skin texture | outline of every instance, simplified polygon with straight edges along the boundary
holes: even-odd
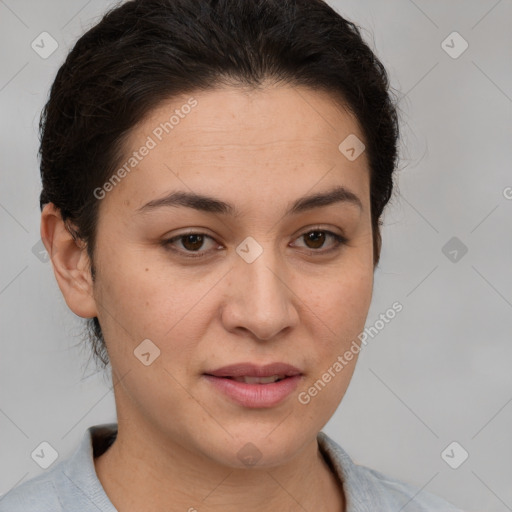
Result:
[[[127,158],[142,146],[157,126],[193,97],[197,103],[140,163],[101,199],[94,264],[98,275],[93,283],[84,245],[74,242],[53,205],[47,205],[42,213],[41,235],[52,258],[55,275],[68,307],[81,318],[99,317],[112,365],[119,430],[115,444],[95,461],[97,475],[118,511],[224,511],[309,510],[339,511],[345,509],[343,491],[318,450],[316,436],[336,410],[351,380],[356,356],[307,404],[299,403],[298,394],[312,386],[350,346],[364,328],[373,290],[373,264],[368,161],[365,154],[350,162],[337,147],[351,133],[364,140],[357,121],[325,93],[300,87],[266,85],[261,91],[229,87],[199,92],[164,102],[133,129],[125,147]],[[238,405],[212,387],[201,374],[232,363],[251,362],[261,365],[278,361],[293,364],[304,374],[297,390],[275,407],[251,409]],[[234,205],[241,213],[235,217],[183,207],[164,207],[142,213],[137,208],[176,190],[210,195]],[[289,204],[303,196],[326,191],[343,185],[359,197],[363,209],[345,201],[285,217]],[[160,356],[146,367],[133,353],[143,339],[150,339],[160,350]],[[235,250],[250,235],[264,251],[253,263],[247,263]],[[250,441],[262,454],[256,466],[245,466],[236,453]],[[346,235],[348,242],[336,248],[336,240],[326,234],[324,243],[308,241],[304,235],[318,229]],[[203,244],[177,238],[169,249],[160,242],[187,232],[205,233]],[[205,254],[193,259],[194,249]]]

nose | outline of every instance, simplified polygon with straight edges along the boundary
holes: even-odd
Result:
[[[299,299],[289,283],[289,273],[284,264],[274,253],[270,248],[266,248],[252,263],[240,256],[235,257],[234,268],[229,273],[227,297],[222,313],[222,318],[225,328],[232,333],[241,330],[249,331],[257,340],[267,341],[277,337],[280,332],[297,325],[299,317],[297,309],[297,303]]]

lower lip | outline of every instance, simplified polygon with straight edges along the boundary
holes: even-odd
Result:
[[[278,382],[266,384],[249,384],[222,377],[217,377],[210,375],[202,375],[219,390],[229,397],[235,402],[245,407],[256,408],[272,407],[277,405],[287,397],[297,388],[298,384],[302,377],[299,375],[288,377]]]

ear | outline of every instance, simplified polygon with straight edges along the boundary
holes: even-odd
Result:
[[[93,281],[92,281],[90,260],[88,256],[85,243],[79,239],[75,240],[62,219],[60,211],[53,203],[49,203],[44,206],[41,216],[41,238],[51,259],[54,272],[58,285],[69,308],[77,315],[84,318],[92,318],[97,316],[96,303],[93,296]]]

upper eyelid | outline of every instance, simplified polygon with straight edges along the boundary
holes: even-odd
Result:
[[[294,240],[298,239],[311,232],[315,231],[319,231],[327,233],[330,236],[335,239],[336,243],[339,245],[347,242],[348,240],[344,233],[339,234],[330,229],[321,227],[317,227],[313,226],[304,230],[295,237]],[[173,236],[162,241],[165,244],[170,245],[170,242],[174,242],[188,235],[201,235],[210,239],[218,243],[215,238],[207,233],[203,232],[199,230],[190,231]],[[178,251],[201,254],[201,251],[189,251],[178,249]],[[309,249],[314,252],[323,252],[320,250]],[[340,242],[339,238],[343,239]]]
[[[341,233],[337,233],[330,228],[313,226],[306,229],[300,232],[295,238],[301,237],[308,233],[315,231],[320,231],[325,232],[331,234],[335,236],[345,237],[345,233],[342,231]],[[202,235],[210,238],[215,240],[215,236],[211,235],[205,232],[198,229],[196,230],[191,230],[187,232],[181,233],[172,237],[166,237],[164,241],[175,240],[188,235]]]

